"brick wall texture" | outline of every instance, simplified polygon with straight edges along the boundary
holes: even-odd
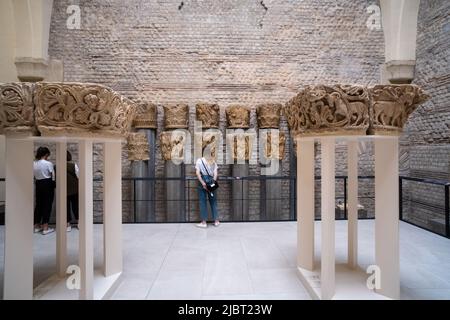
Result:
[[[416,57],[415,83],[423,87],[431,97],[429,101],[418,108],[411,116],[407,124],[402,141],[406,146],[408,162],[405,169],[409,176],[423,178],[430,178],[450,181],[450,45],[450,2],[443,0],[433,0],[429,1],[421,1],[419,12]],[[421,183],[408,182],[404,188],[406,218],[415,223],[442,233],[444,232],[444,200],[445,190],[443,186],[432,186]]]
[[[64,81],[101,83],[136,101],[150,101],[158,105],[158,135],[162,131],[163,105],[170,103],[187,103],[190,107],[190,129],[192,133],[195,116],[194,106],[198,102],[215,102],[221,106],[220,130],[224,133],[226,127],[224,110],[229,104],[239,103],[252,108],[251,126],[256,129],[255,105],[267,102],[286,102],[307,84],[332,83],[378,84],[380,76],[379,69],[384,60],[384,42],[382,30],[369,30],[365,24],[370,14],[366,10],[369,5],[379,3],[372,0],[339,1],[331,0],[266,0],[262,1],[218,0],[205,1],[195,0],[140,1],[102,0],[60,0],[54,2],[50,34],[49,52],[51,57],[64,60]],[[448,171],[449,114],[448,65],[448,1],[422,1],[419,17],[417,81],[433,96],[432,100],[414,114],[402,139],[401,172],[419,172],[431,160],[427,157],[434,148],[440,148],[440,162],[448,165],[427,170]],[[249,185],[250,208],[249,219],[260,220],[259,194],[260,185],[256,182]],[[81,9],[81,27],[78,31],[66,28],[67,6],[77,3]],[[223,183],[219,210],[222,220],[231,219],[230,185]],[[373,216],[373,181],[363,181],[360,187],[361,202]],[[369,144],[360,158],[360,175],[373,175],[373,148]],[[161,181],[157,186],[157,221],[165,221],[164,200],[165,189]],[[337,145],[337,174],[346,174],[345,145]],[[164,173],[164,164],[157,143],[156,148],[156,176],[161,177]],[[290,147],[282,164],[282,175],[290,175]],[[124,221],[132,220],[132,207],[124,202]],[[284,199],[280,219],[289,219],[289,204]],[[123,157],[123,176],[131,176],[130,162]],[[198,217],[198,207],[193,203],[188,216],[195,221]],[[220,165],[220,175],[230,176],[231,165]],[[289,183],[283,182],[279,197],[287,197],[289,190]],[[250,165],[249,175],[260,175],[260,165]],[[130,199],[130,184],[124,184],[124,199]],[[101,183],[96,184],[96,198],[101,199]],[[186,165],[186,175],[193,175],[193,165]],[[337,196],[342,196],[342,182],[337,182]],[[96,163],[96,176],[101,177],[101,163]],[[195,200],[196,194],[192,184],[188,195]],[[280,130],[288,132],[286,122],[283,117]],[[97,222],[101,219],[101,203],[98,201]],[[320,146],[317,150],[317,171],[320,167]],[[101,146],[96,146],[96,155],[101,158]]]

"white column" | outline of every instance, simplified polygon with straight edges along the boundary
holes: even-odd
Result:
[[[61,277],[66,277],[67,259],[67,234],[66,230],[67,226],[67,153],[67,145],[65,141],[56,143],[56,234],[57,238],[56,251],[57,274]]]
[[[104,275],[108,276],[122,271],[122,203],[121,174],[122,170],[121,155],[121,141],[115,141],[113,142],[105,142],[104,147],[104,162],[103,207],[104,239]]]
[[[380,269],[381,283],[381,287],[377,292],[391,298],[396,299],[400,299],[400,277],[399,254],[399,188],[398,181],[399,177],[398,160],[398,137],[385,138],[375,139],[375,260],[376,264]]]
[[[314,270],[314,212],[315,208],[314,201],[314,141],[312,140],[306,141],[301,139],[297,139],[297,232],[297,241],[298,251],[297,262],[299,267],[310,270]]]
[[[331,137],[321,138],[321,154],[322,158],[321,165],[321,190],[322,224],[321,237],[322,241],[321,258],[321,293],[322,299],[332,299],[335,292],[335,139]]]
[[[356,139],[348,140],[348,148],[347,153],[348,161],[347,165],[348,177],[348,191],[347,195],[348,199],[347,203],[348,209],[348,265],[352,268],[356,268],[358,263],[357,261],[358,235],[358,164],[358,142]]]
[[[30,140],[20,140],[6,139],[6,203],[5,226],[4,289],[4,299],[32,299],[33,295],[33,211],[34,201],[33,178],[33,142]]]
[[[79,143],[79,160],[80,164],[79,183],[79,226],[80,230],[79,235],[79,260],[81,275],[80,299],[93,299],[93,276],[94,272],[93,257],[93,173],[92,150],[92,141],[82,140]]]

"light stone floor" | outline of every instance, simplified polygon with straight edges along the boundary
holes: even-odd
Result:
[[[296,276],[296,222],[260,222],[258,223],[223,223],[219,228],[211,227],[205,230],[196,228],[194,224],[127,224],[123,226],[124,264],[124,272],[119,284],[111,295],[111,299],[311,299]],[[401,299],[450,299],[450,240],[402,222],[400,222]],[[35,234],[34,251],[35,287],[55,271],[55,234],[44,236]],[[359,224],[359,263],[363,267],[374,263],[374,220],[361,220]],[[346,258],[346,221],[337,221],[336,226],[336,262],[344,262]],[[102,261],[102,225],[95,225],[95,266],[100,268]],[[77,264],[77,255],[78,231],[74,229],[69,235],[69,264]],[[2,285],[3,277],[4,226],[0,230],[0,284]],[[316,257],[320,250],[320,223],[316,221]]]

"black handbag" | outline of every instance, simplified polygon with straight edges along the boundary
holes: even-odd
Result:
[[[209,177],[210,177],[209,181],[205,181],[207,190],[211,193],[220,187],[216,180],[213,179],[213,175],[211,175],[208,169],[208,168],[203,161],[203,159],[201,159],[203,165]]]

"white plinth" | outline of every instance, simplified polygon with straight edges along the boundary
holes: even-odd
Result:
[[[297,138],[299,168],[297,175],[298,254],[297,259],[300,278],[314,299],[376,299],[385,298],[400,299],[399,237],[398,228],[399,223],[398,210],[399,193],[398,188],[398,136],[324,136],[322,137],[305,137]],[[358,200],[358,157],[357,148],[358,140],[371,141],[375,144],[375,244],[376,260],[373,266],[376,270],[371,285],[377,286],[377,293],[367,287],[368,274],[358,266],[358,218],[357,214]],[[348,146],[348,206],[349,218],[347,244],[347,263],[343,265],[335,265],[335,141],[345,141]],[[311,224],[314,218],[314,153],[313,146],[314,142],[319,142],[321,146],[321,253],[320,257],[321,263],[316,266],[314,262],[314,228]]]
[[[55,142],[57,146],[56,154],[57,162],[56,180],[57,236],[57,274],[40,286],[38,292],[44,288],[53,293],[61,293],[61,297],[53,296],[57,300],[74,294],[81,299],[101,299],[116,281],[122,270],[122,250],[121,147],[122,139],[72,137],[32,137],[24,135],[19,137],[6,137],[6,202],[5,225],[5,248],[4,299],[33,299],[33,206],[34,202],[33,185],[33,152],[34,142]],[[68,290],[65,285],[65,278],[67,263],[66,204],[66,158],[67,142],[78,142],[79,150],[79,252],[80,282],[81,290]],[[104,263],[102,273],[94,275],[93,210],[93,142],[104,143],[104,235]]]
[[[46,280],[34,289],[33,298],[35,300],[79,300],[80,291],[75,289],[73,290],[69,290],[66,285],[66,278],[61,278],[55,274]],[[109,293],[114,291],[117,286],[120,282],[121,273],[114,274],[105,278],[102,270],[95,270],[93,281],[93,300],[101,300],[107,297]]]
[[[366,283],[368,275],[362,268],[352,268],[345,264],[336,264],[335,269],[335,292],[331,300],[390,300],[385,296],[379,294],[374,291],[367,288]],[[299,278],[312,298],[315,300],[320,300],[322,296],[321,283],[321,270],[319,269],[312,271],[298,267],[297,269]]]

